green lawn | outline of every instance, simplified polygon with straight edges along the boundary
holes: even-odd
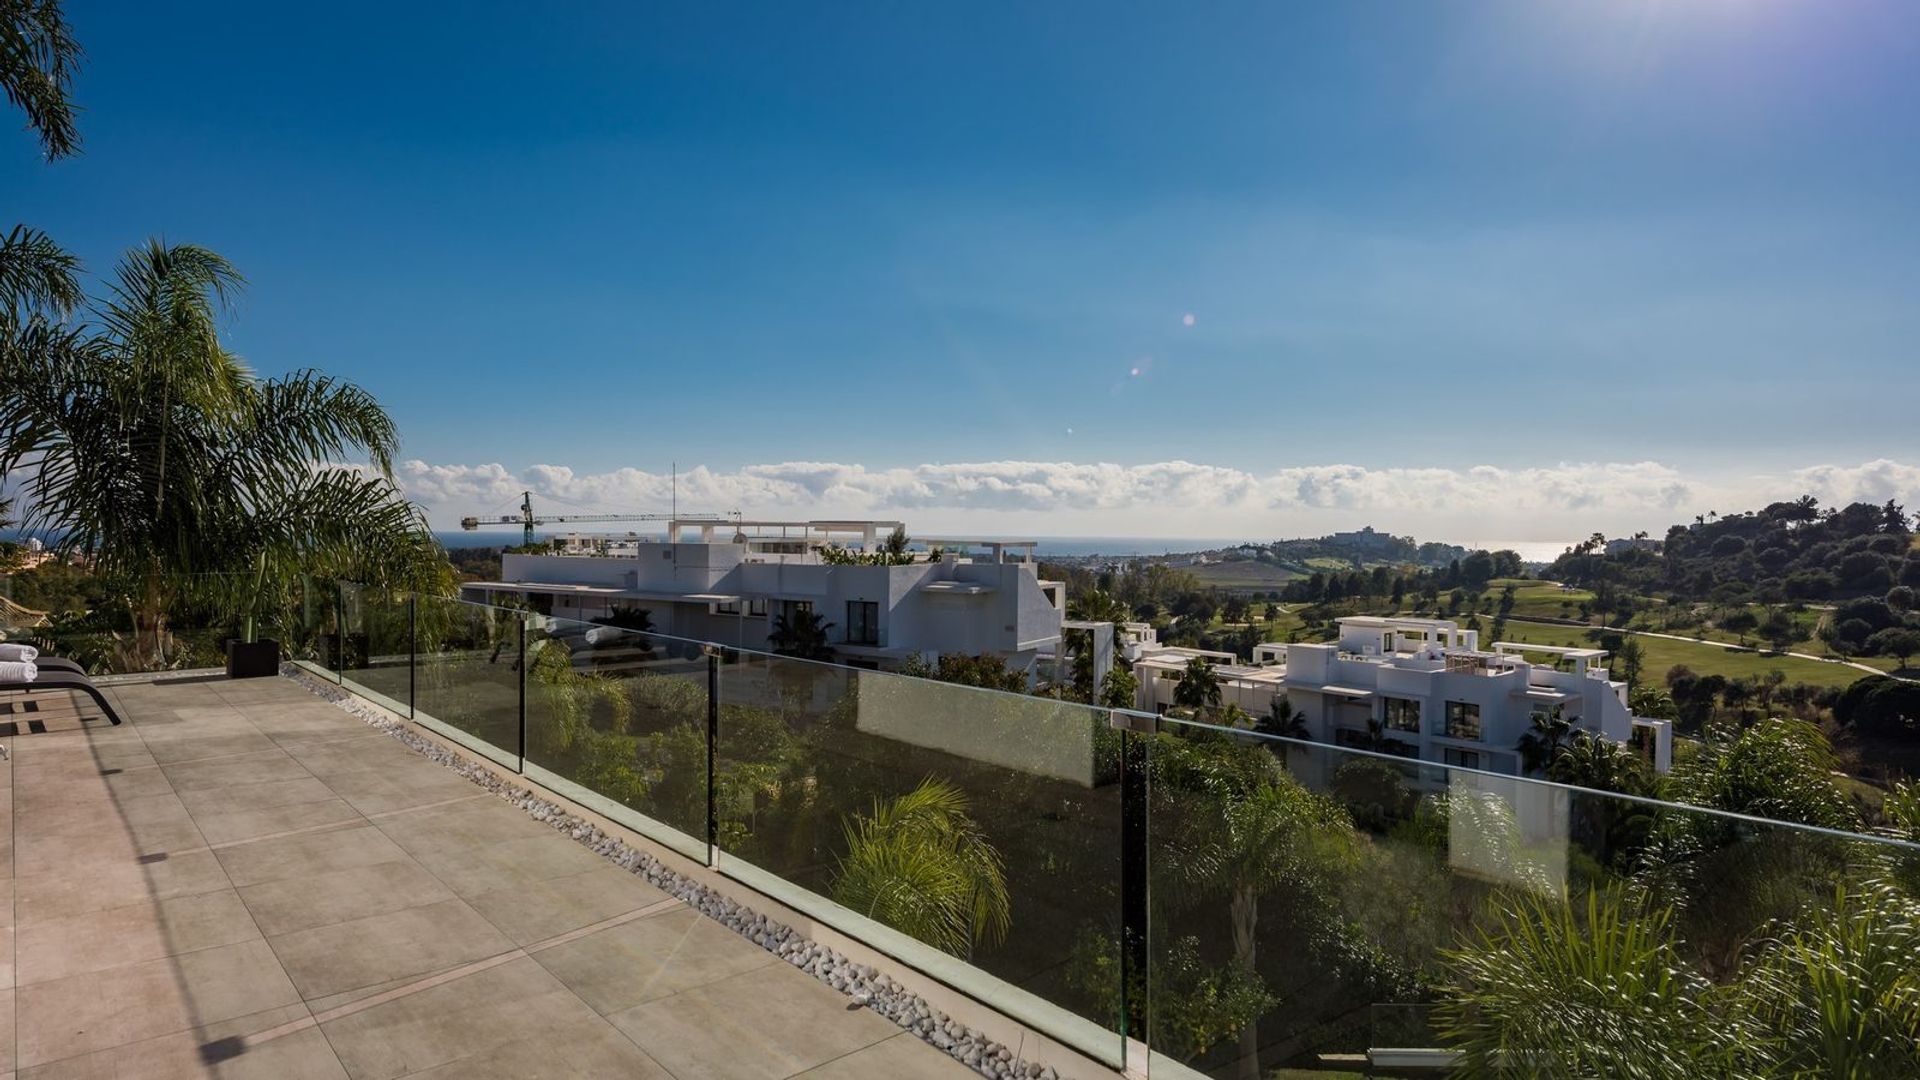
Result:
[[[1349,560],[1326,556],[1319,556],[1304,560],[1304,564],[1311,569],[1328,572],[1344,573],[1354,570],[1353,563]]]
[[[1864,675],[1860,671],[1838,664],[1730,649],[1716,645],[1674,641],[1642,635],[1638,638],[1645,652],[1644,676],[1659,681],[1671,666],[1683,664],[1700,674],[1720,674],[1731,677],[1764,675],[1775,668],[1784,672],[1788,680],[1826,686],[1846,686]],[[1591,647],[1593,643],[1580,627],[1516,621],[1506,624],[1504,640],[1534,644]]]
[[[1705,624],[1667,628],[1656,608],[1643,617],[1642,625],[1649,629],[1734,644],[1761,645],[1756,635],[1749,635],[1743,643],[1740,636],[1717,627]],[[1828,646],[1814,635],[1825,612],[1817,609],[1808,609],[1792,614],[1802,636],[1785,650],[1820,656],[1831,655]],[[1894,671],[1897,665],[1893,658],[1880,656],[1858,656],[1851,659],[1885,671]],[[1746,605],[1756,618],[1764,620],[1767,614],[1763,605]]]
[[[1557,583],[1528,579],[1496,579],[1489,583],[1482,603],[1496,610],[1504,586],[1510,583],[1516,586],[1514,615],[1525,617],[1578,618],[1578,604],[1594,599],[1592,591],[1580,589],[1563,590]]]
[[[1276,565],[1252,560],[1215,563],[1187,568],[1203,585],[1231,590],[1274,591],[1301,575]]]
[[[1285,642],[1289,632],[1301,628],[1305,624],[1297,612],[1300,605],[1280,605],[1288,609],[1282,612],[1279,618],[1271,621],[1263,619],[1266,602],[1256,602],[1249,607],[1252,614],[1251,625],[1260,633],[1262,641]],[[1211,631],[1236,630],[1245,624],[1227,622],[1217,615],[1207,628]]]

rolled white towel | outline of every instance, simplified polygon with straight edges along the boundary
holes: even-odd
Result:
[[[0,683],[19,683],[36,681],[38,671],[37,665],[30,661],[0,661]]]
[[[39,654],[37,648],[24,644],[0,642],[0,662],[36,662]]]

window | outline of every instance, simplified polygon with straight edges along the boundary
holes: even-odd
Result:
[[[1357,731],[1347,728],[1336,728],[1333,733],[1335,744],[1344,747],[1363,749],[1373,749],[1372,740],[1366,732]]]
[[[1421,711],[1421,704],[1418,700],[1386,697],[1383,700],[1383,722],[1385,727],[1392,730],[1419,733],[1421,729],[1420,719]]]
[[[720,615],[736,616],[741,614],[741,605],[736,601],[719,602],[714,605],[713,614]]]
[[[1446,735],[1451,738],[1477,741],[1482,738],[1480,705],[1474,703],[1450,701],[1446,705]]]
[[[750,598],[747,603],[747,614],[751,616],[764,617],[768,612],[768,604],[766,598]]]
[[[878,645],[878,625],[877,602],[863,601],[848,601],[847,606],[847,639],[848,644],[871,645]]]
[[[1450,748],[1444,748],[1443,753],[1444,764],[1455,767],[1475,769],[1480,768],[1480,753],[1473,751],[1467,751]]]

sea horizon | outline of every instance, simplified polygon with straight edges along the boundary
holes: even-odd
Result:
[[[1263,544],[1292,539],[1313,539],[1298,537],[1195,537],[1043,536],[1010,534],[1003,536],[985,536],[981,539],[1034,540],[1040,556],[1071,557],[1109,556],[1131,558],[1186,554],[1218,550],[1249,543]],[[1476,540],[1472,542],[1442,539],[1436,541],[1470,549],[1513,550],[1526,562],[1547,563],[1558,557],[1573,541]],[[435,531],[436,538],[448,549],[506,546],[518,542],[508,532]],[[640,532],[638,537],[658,539],[663,532]],[[535,536],[545,539],[558,534],[540,531]],[[1426,538],[1416,537],[1417,542],[1429,542]]]

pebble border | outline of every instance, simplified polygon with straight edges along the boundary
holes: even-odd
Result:
[[[1055,1068],[1015,1057],[1009,1048],[958,1022],[874,967],[854,963],[833,950],[664,866],[654,855],[638,850],[581,818],[420,735],[342,687],[324,682],[299,666],[283,663],[281,675],[421,754],[525,811],[531,816],[725,926],[905,1030],[983,1076],[996,1080],[1063,1080]]]

